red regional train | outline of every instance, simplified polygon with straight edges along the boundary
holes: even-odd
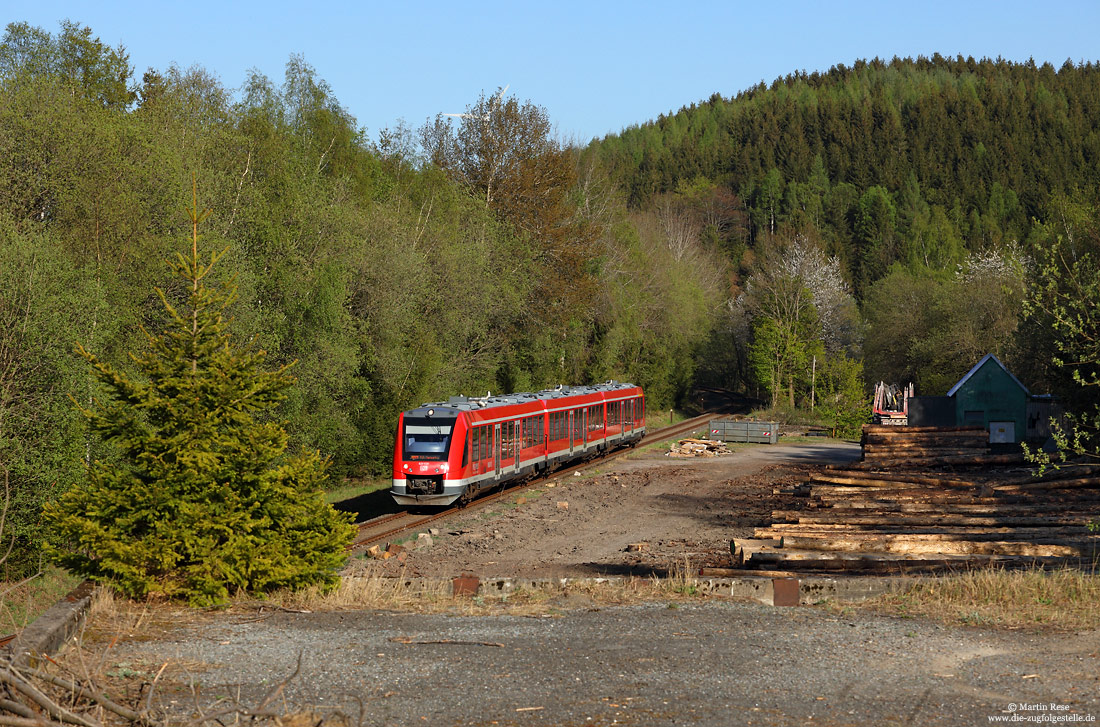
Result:
[[[452,397],[444,403],[428,403],[399,416],[391,493],[398,505],[442,506],[473,499],[478,493],[512,480],[555,469],[563,464],[623,445],[634,445],[645,433],[645,401],[642,389],[636,385],[611,381],[603,384],[478,398]]]

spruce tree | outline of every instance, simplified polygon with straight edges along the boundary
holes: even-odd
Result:
[[[130,376],[78,345],[78,353],[87,361],[106,394],[81,410],[117,457],[88,464],[85,479],[44,510],[51,539],[49,552],[60,565],[79,575],[110,584],[131,597],[157,593],[203,606],[223,601],[232,593],[311,585],[333,586],[353,531],[348,518],[325,503],[320,489],[327,465],[315,451],[287,455],[287,434],[271,413],[294,380],[286,366],[273,371],[263,370],[264,352],[237,345],[228,332],[226,312],[237,294],[234,285],[212,286],[204,282],[224,251],[203,262],[198,255],[198,225],[211,211],[199,212],[196,195],[190,210],[192,251],[169,263],[176,277],[188,283],[188,301],[176,307],[161,288],[156,289],[168,317],[167,329],[158,336],[147,332],[148,350],[131,358],[141,377]]]

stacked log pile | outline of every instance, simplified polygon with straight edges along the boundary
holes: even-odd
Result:
[[[931,465],[948,465],[957,467],[998,465],[1018,463],[1023,460],[1019,454],[990,454],[988,443],[988,431],[981,427],[937,427],[864,425],[861,438],[862,456],[862,468],[868,469],[881,468],[926,468]]]
[[[756,529],[753,540],[735,541],[730,545],[735,567],[777,570],[843,570],[901,572],[992,564],[1017,565],[1092,564],[1100,553],[1100,533],[1090,531],[1087,523],[1100,517],[1100,467],[1055,472],[1043,479],[989,473],[969,478],[939,473],[876,473],[859,470],[831,470],[813,476],[802,490],[808,499],[806,510],[773,510],[771,526]]]

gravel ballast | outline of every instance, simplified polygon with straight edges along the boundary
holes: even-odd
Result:
[[[116,644],[111,660],[153,672],[166,661],[187,664],[190,677],[174,676],[175,709],[187,711],[186,680],[195,680],[201,704],[236,695],[252,704],[293,671],[301,653],[301,673],[285,688],[288,705],[341,709],[355,719],[362,703],[364,725],[465,724],[642,725],[747,725],[990,724],[989,715],[1009,714],[1013,704],[1065,706],[1057,713],[1100,717],[1100,634],[1092,632],[1067,635],[1023,633],[952,627],[867,613],[841,614],[821,608],[780,608],[724,601],[569,610],[557,617],[422,615],[380,612],[282,613],[238,624],[214,615],[172,632],[171,638]]]

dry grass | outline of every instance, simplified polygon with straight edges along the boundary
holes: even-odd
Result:
[[[990,569],[975,570],[961,575],[919,579],[910,589],[864,602],[861,607],[896,615],[926,617],[954,624],[991,626],[1015,629],[1034,628],[1071,631],[1100,628],[1100,575],[1095,568],[1090,572],[1066,568],[1051,571]]]
[[[44,570],[39,576],[24,582],[8,584],[0,584],[0,633],[12,633],[20,630],[52,606],[80,583],[79,579],[58,568],[51,567]]]
[[[677,566],[668,578],[633,578],[609,580],[589,579],[564,583],[553,581],[535,583],[519,583],[511,591],[497,592],[483,585],[482,592],[475,596],[452,596],[450,582],[443,579],[418,580],[411,577],[386,577],[368,562],[354,574],[344,576],[338,588],[327,593],[314,589],[274,593],[267,602],[239,602],[237,608],[261,608],[265,605],[291,610],[318,611],[373,609],[427,613],[458,613],[467,615],[506,614],[531,616],[560,614],[566,610],[636,604],[655,601],[677,603],[704,598],[692,575],[695,571],[688,561]]]
[[[347,478],[337,486],[324,492],[326,502],[333,503],[351,499],[383,489],[388,489],[393,484],[391,479],[360,477],[358,478]]]

